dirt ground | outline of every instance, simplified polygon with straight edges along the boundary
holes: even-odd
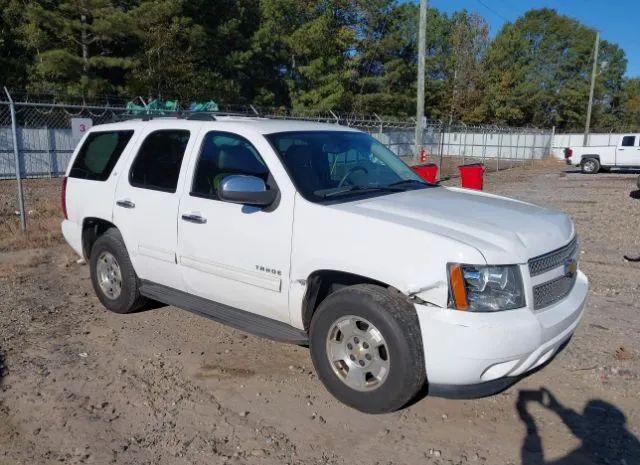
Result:
[[[582,246],[581,266],[592,282],[587,314],[567,349],[548,366],[499,395],[485,399],[465,401],[427,398],[397,413],[374,416],[362,414],[340,404],[329,395],[315,376],[307,349],[263,340],[170,307],[129,315],[116,315],[103,309],[91,290],[88,267],[76,263],[76,258],[53,231],[46,248],[18,248],[14,242],[0,254],[0,464],[92,463],[97,464],[381,464],[601,464],[640,465],[640,265],[623,261],[622,254],[639,254],[640,194],[635,188],[636,173],[585,175],[549,162],[488,175],[487,190],[554,207],[570,214],[577,224]],[[28,183],[27,189],[48,189],[57,196],[59,180]],[[14,184],[0,183],[0,204],[11,205]]]

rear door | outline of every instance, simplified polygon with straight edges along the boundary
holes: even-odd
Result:
[[[182,280],[177,265],[176,253],[177,241],[177,216],[179,201],[179,194],[184,181],[188,153],[192,150],[199,126],[188,122],[172,121],[171,127],[161,128],[155,125],[147,128],[143,134],[126,172],[121,173],[116,192],[114,210],[114,222],[121,231],[135,269],[140,278],[148,280],[178,289],[183,289]]]
[[[640,166],[640,149],[638,145],[640,137],[636,135],[623,135],[617,148],[616,159],[616,166]]]
[[[73,161],[67,173],[66,198],[66,206],[69,220],[77,224],[77,228],[81,227],[83,220],[88,217],[96,217],[111,220],[113,208],[113,197],[118,179],[117,175],[118,167],[125,163],[127,155],[135,144],[137,134],[131,129],[113,129],[91,131],[83,140]]]

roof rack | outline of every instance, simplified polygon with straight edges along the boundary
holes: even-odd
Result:
[[[149,121],[153,119],[168,118],[172,118],[199,121],[217,121],[216,116],[226,116],[252,118],[268,118],[261,115],[241,113],[239,112],[226,112],[222,111],[210,112],[200,112],[180,111],[178,112],[163,112],[139,114],[133,114],[115,115],[110,122],[120,122],[134,120]]]
[[[196,112],[195,113],[185,114],[187,115],[182,115],[183,118],[187,120],[206,121],[216,121],[216,119],[214,115],[210,113]]]

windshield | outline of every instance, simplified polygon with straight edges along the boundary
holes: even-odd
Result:
[[[329,200],[347,200],[356,196],[381,194],[430,187],[390,150],[372,137],[364,133],[340,131],[305,131],[270,134],[266,136],[281,158],[300,193],[308,200],[318,202]]]

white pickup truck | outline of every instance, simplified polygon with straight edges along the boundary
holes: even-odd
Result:
[[[566,147],[564,153],[568,163],[580,166],[583,173],[593,174],[613,168],[640,168],[640,134],[626,134],[621,137],[617,146],[586,146]]]
[[[401,408],[422,392],[449,397],[477,397],[499,392],[550,360],[567,344],[583,314],[588,287],[587,278],[578,269],[578,243],[574,225],[566,215],[527,203],[480,192],[425,183],[390,150],[365,133],[343,126],[306,122],[199,115],[126,121],[92,127],[76,149],[62,185],[63,235],[74,250],[88,260],[93,287],[104,307],[123,314],[144,308],[147,299],[172,305],[261,336],[308,346],[318,375],[333,396],[364,412],[387,412]]]

